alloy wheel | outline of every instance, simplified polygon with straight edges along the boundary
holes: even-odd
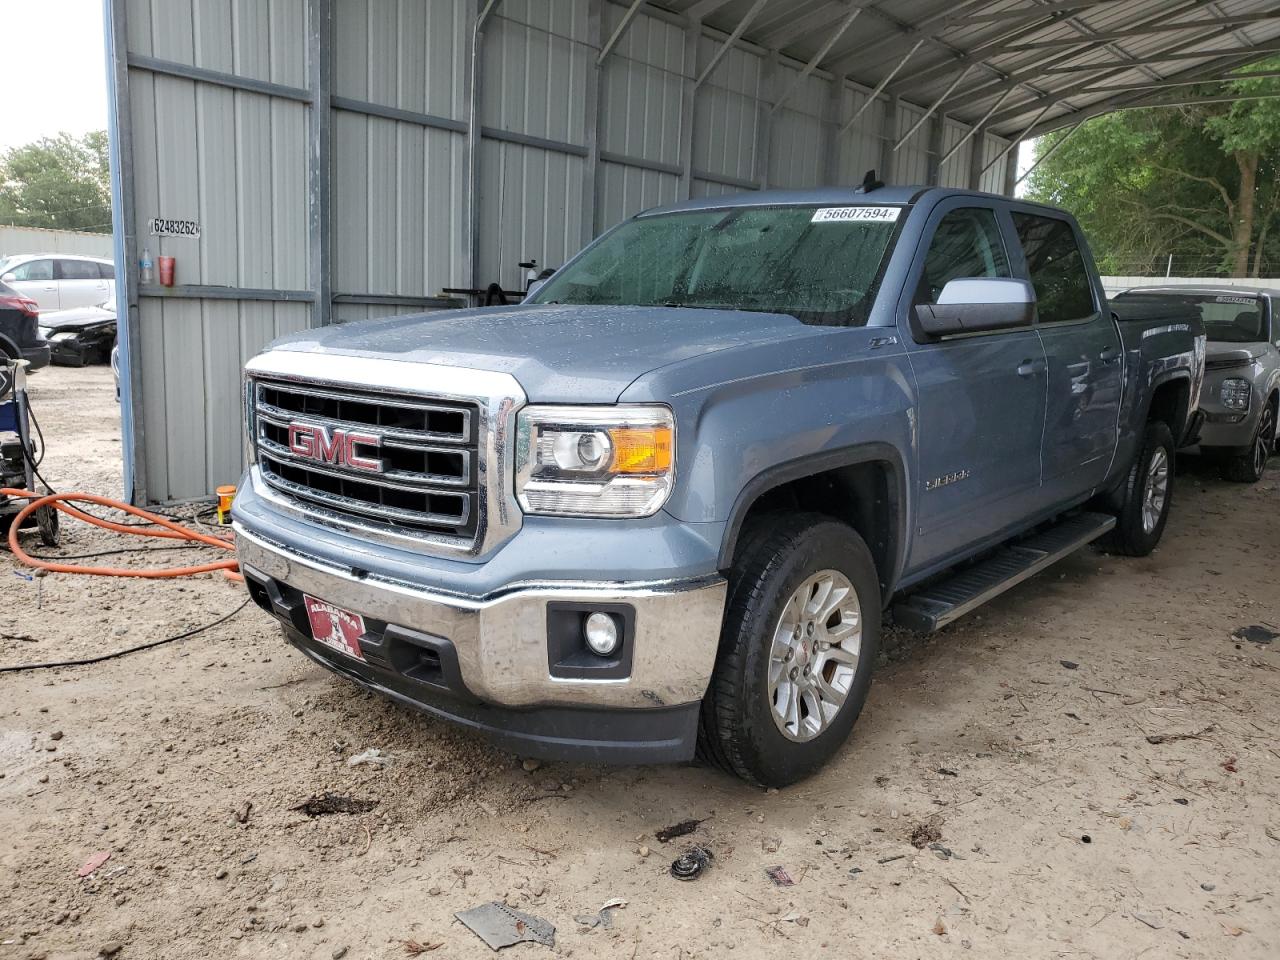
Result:
[[[786,604],[776,626],[770,652],[768,688],[772,716],[781,734],[798,743],[812,740],[827,729],[843,707],[855,677],[861,653],[862,619],[857,593],[849,579],[839,571],[828,569],[815,573],[799,585]]]

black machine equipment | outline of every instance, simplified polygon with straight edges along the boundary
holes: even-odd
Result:
[[[8,361],[0,358],[0,487],[31,491],[35,490],[36,472],[43,450],[37,450],[32,438],[32,420],[26,387],[26,360]],[[41,540],[47,547],[58,543],[58,515],[55,509],[45,506],[24,521],[22,529],[37,529]],[[28,502],[24,499],[0,494],[0,535],[7,537],[15,516]]]

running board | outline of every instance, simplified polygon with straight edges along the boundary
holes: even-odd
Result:
[[[1001,548],[988,557],[944,580],[939,581],[905,597],[893,607],[895,621],[898,625],[920,632],[932,632],[950,623],[1101,536],[1114,527],[1117,520],[1111,515],[1085,512],[1075,515],[1046,530]]]

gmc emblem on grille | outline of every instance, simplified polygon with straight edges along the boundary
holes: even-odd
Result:
[[[378,453],[381,445],[381,437],[373,433],[327,428],[319,425],[295,422],[288,425],[288,446],[291,453],[300,457],[335,466],[370,472],[381,473],[385,468],[381,459],[364,455],[359,451]]]

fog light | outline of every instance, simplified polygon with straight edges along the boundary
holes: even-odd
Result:
[[[611,656],[617,649],[619,638],[616,624],[613,617],[603,612],[594,612],[587,616],[584,627],[584,634],[588,647],[596,654],[603,657]]]

